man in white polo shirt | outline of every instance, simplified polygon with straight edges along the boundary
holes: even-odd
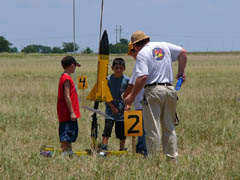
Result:
[[[165,42],[150,42],[150,38],[142,31],[137,31],[132,34],[130,43],[133,43],[133,49],[136,53],[136,63],[135,65],[136,81],[132,91],[130,93],[124,100],[127,109],[132,104],[136,96],[143,87],[144,89],[144,103],[143,107],[144,125],[146,133],[146,139],[148,154],[153,154],[159,152],[161,143],[162,143],[164,153],[167,157],[167,159],[176,159],[178,155],[177,144],[177,139],[175,129],[175,117],[177,98],[177,93],[172,84],[173,80],[172,62],[178,59],[178,67],[177,80],[181,75],[185,81],[185,69],[187,61],[186,51],[181,47]]]
[[[147,156],[147,149],[146,144],[145,137],[144,122],[143,125],[143,134],[142,136],[138,136],[138,142],[136,146],[136,153],[139,153],[145,155],[143,156]],[[135,66],[134,66],[131,77],[129,81],[129,84],[123,96],[124,99],[132,90],[134,86],[136,79],[136,73],[135,75],[136,70]],[[143,99],[144,89],[142,88],[136,96],[134,102],[134,106],[135,110],[139,110],[142,111],[142,105],[141,103]],[[128,46],[128,55],[131,56],[136,60],[137,53],[133,50],[133,44],[130,42]],[[125,110],[130,110],[130,107],[126,108],[128,109],[125,108]]]

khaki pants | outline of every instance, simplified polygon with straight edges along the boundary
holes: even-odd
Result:
[[[175,116],[177,99],[177,95],[175,90],[173,86],[163,86],[157,85],[159,86],[152,86],[145,88],[145,98],[148,104],[143,105],[144,126],[146,133],[146,142],[149,155],[150,154],[157,153],[160,149],[162,142],[163,151],[167,156],[175,158],[178,156],[177,147],[177,139],[176,135],[174,121],[175,123]]]

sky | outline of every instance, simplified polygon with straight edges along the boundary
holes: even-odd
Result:
[[[130,40],[131,34],[137,30],[142,30],[150,37],[151,41],[163,41],[172,43],[183,47],[188,51],[235,51],[240,50],[240,9],[240,0],[104,0],[103,21],[103,30],[107,30],[110,43],[114,44],[118,41],[120,37]],[[1,0],[0,11],[0,36],[4,36],[13,45],[10,47],[17,47],[19,51],[29,44],[35,44],[53,47],[62,47],[62,42],[73,42],[73,0]],[[101,4],[102,0],[75,0],[75,41],[80,47],[79,51],[83,50],[88,46],[97,53],[99,37]],[[121,25],[121,34],[119,30]]]

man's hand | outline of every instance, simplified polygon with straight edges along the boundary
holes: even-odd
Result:
[[[180,72],[176,75],[176,79],[179,79],[180,75],[181,77],[182,75],[184,82],[186,78],[186,74],[184,73],[180,73]]]
[[[125,111],[130,111],[131,107],[132,106],[126,105],[125,106]]]
[[[125,110],[130,110],[131,105],[133,102],[135,98],[136,97],[132,96],[131,92],[125,99],[124,97]]]

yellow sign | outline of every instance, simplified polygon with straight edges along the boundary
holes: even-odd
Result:
[[[124,111],[124,132],[125,136],[142,136],[143,134],[142,117],[142,111],[137,110],[133,110],[131,111]]]
[[[78,78],[78,89],[87,89],[88,88],[87,77],[88,76],[81,76],[79,77]]]

